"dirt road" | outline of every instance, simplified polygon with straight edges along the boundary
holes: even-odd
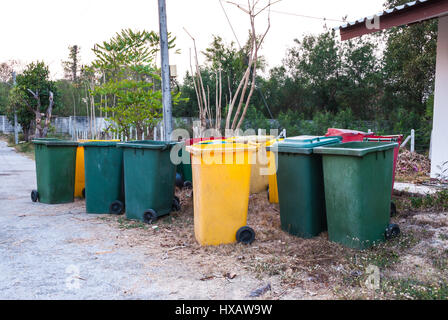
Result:
[[[105,221],[98,215],[85,214],[85,202],[77,199],[74,203],[59,205],[50,205],[39,203],[33,203],[30,199],[30,191],[36,188],[35,162],[17,153],[4,142],[0,142],[0,299],[247,299],[250,292],[264,285],[265,281],[258,280],[240,268],[235,267],[232,271],[239,275],[232,280],[221,276],[201,280],[202,274],[185,260],[169,255],[171,249],[162,248],[158,241],[131,241],[133,236],[132,230],[125,230]],[[270,283],[274,288],[271,294],[275,294],[275,279],[271,279]]]

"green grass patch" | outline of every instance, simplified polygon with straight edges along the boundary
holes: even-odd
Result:
[[[121,217],[119,219],[118,217],[119,228],[122,229],[133,229],[137,228],[146,229],[148,225],[140,221],[129,220],[125,218]]]
[[[448,210],[448,190],[442,190],[438,192],[430,195],[422,196],[401,197],[396,199],[395,202],[397,206],[397,210],[400,211],[430,210],[437,211],[443,211]]]
[[[383,289],[386,293],[392,293],[396,299],[429,300],[444,300],[448,299],[448,286],[446,282],[435,283],[431,283],[423,282],[413,279],[390,279],[385,281],[384,280]]]

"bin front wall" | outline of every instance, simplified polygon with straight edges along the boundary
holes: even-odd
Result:
[[[192,163],[192,167],[194,190],[194,224],[195,236],[198,242],[202,245],[216,245],[236,242],[236,231],[247,224],[247,214],[249,198],[251,166],[248,162],[248,152],[246,151],[244,157],[244,163],[236,164],[225,164],[224,160],[220,164],[206,163],[201,159],[201,155],[193,155]]]
[[[77,197],[82,197],[82,191],[85,187],[85,178],[84,157],[84,147],[78,145],[77,150],[76,161],[75,182],[75,187],[74,196]]]
[[[125,192],[126,210],[126,217],[129,219],[143,220],[143,215],[146,210],[151,209],[155,210],[158,215],[168,214],[171,211],[174,194],[176,166],[171,162],[170,155],[170,150],[145,149],[123,148]]]
[[[367,248],[378,242],[385,240],[384,232],[389,223],[390,215],[390,197],[392,185],[393,149],[385,151],[373,152],[363,157],[328,155],[323,155],[323,160],[325,191],[329,239],[349,247],[359,249]]]
[[[322,166],[322,159],[320,155],[316,154],[311,154],[283,153],[279,152],[278,157],[278,169],[277,173],[280,213],[281,225],[282,230],[303,238],[311,238],[326,230],[325,203]]]
[[[85,173],[86,211],[89,213],[109,213],[109,208],[111,203],[116,200],[124,201],[123,174],[123,150],[114,146],[105,146],[103,147],[95,146],[84,147]]]
[[[269,163],[268,165],[270,173],[273,172],[273,174],[268,175],[269,191],[269,199],[270,203],[277,203],[279,202],[278,197],[278,187],[277,180],[276,167],[275,156],[274,152],[268,151],[267,152],[267,158],[269,159]]]
[[[37,188],[39,195],[39,202],[51,204],[74,202],[74,197],[75,167],[76,161],[76,146],[63,146],[59,145],[55,146],[38,144],[35,144],[35,158],[36,166]]]

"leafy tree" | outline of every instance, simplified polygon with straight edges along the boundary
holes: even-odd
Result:
[[[110,40],[96,45],[93,50],[96,58],[91,67],[86,70],[94,75],[100,75],[100,84],[91,89],[91,96],[100,96],[100,109],[108,114],[108,120],[114,124],[110,126],[109,130],[130,137],[130,130],[133,126],[140,138],[145,129],[153,127],[161,116],[162,106],[160,80],[160,73],[155,64],[155,56],[159,48],[159,36],[153,31],[133,31],[128,28],[118,33]],[[180,93],[173,95],[174,106],[179,100]],[[174,48],[174,39],[169,36],[169,47]]]
[[[75,83],[77,83],[79,79],[79,75],[81,67],[80,64],[80,48],[78,45],[68,46],[69,52],[69,60],[61,62],[64,68],[65,78]]]
[[[29,130],[33,119],[37,122],[35,124],[36,130],[35,137],[45,137],[51,117],[52,101],[57,107],[59,99],[57,89],[54,82],[50,80],[48,67],[42,62],[33,62],[26,66],[22,74],[17,75],[16,80],[16,86],[9,95],[7,108],[6,112],[8,119],[12,122],[14,118],[14,113],[16,110],[18,117],[18,122],[22,127],[26,140],[28,141],[30,134]],[[40,128],[42,113],[50,111],[46,118],[46,122],[44,128]]]
[[[6,108],[8,101],[8,97],[10,92],[11,86],[11,84],[3,82],[0,82],[0,115],[2,115],[6,112]]]

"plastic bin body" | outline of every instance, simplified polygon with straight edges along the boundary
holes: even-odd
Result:
[[[393,158],[393,149],[398,145],[394,143],[362,142],[352,142],[317,148],[313,152],[323,154],[323,164],[328,230],[329,239],[355,249],[364,249],[385,240],[385,231],[390,219],[390,197],[392,186]]]
[[[227,142],[222,144],[200,144],[187,147],[192,156],[192,164],[194,196],[194,223],[195,237],[200,245],[215,245],[231,243],[235,242],[238,229],[246,225],[250,185],[251,163],[256,147],[237,143]]]
[[[84,149],[80,144],[77,148],[76,164],[75,179],[75,191],[74,196],[77,197],[83,197],[83,193],[82,192],[84,188],[85,190],[85,170],[84,163],[85,165],[84,156]],[[79,144],[80,143],[94,141],[115,141],[117,142],[121,140],[94,140],[78,139]]]
[[[125,198],[126,204],[126,217],[130,219],[143,221],[143,216],[145,211],[151,209],[155,211],[158,217],[170,213],[172,208],[175,186],[175,179],[176,167],[170,159],[170,152],[172,147],[178,143],[175,142],[143,140],[116,144],[118,147],[123,149],[124,173]]]
[[[365,138],[364,137],[364,141],[379,142],[395,142],[399,144],[394,148],[394,150],[393,169],[392,180],[392,191],[391,193],[393,197],[393,190],[395,178],[397,162],[399,153],[399,149],[402,142],[403,136],[404,135],[398,135],[378,136],[373,135]]]
[[[39,202],[50,204],[68,203],[74,201],[74,193],[75,171],[77,142],[67,141],[55,139],[37,139],[33,141],[35,148],[36,176],[37,180],[37,190],[39,194]]]
[[[119,200],[124,202],[123,171],[123,148],[116,148],[117,142],[96,141],[88,142],[80,144],[83,148],[85,165],[85,185],[86,207],[87,213],[109,213],[112,202]]]
[[[272,136],[264,136],[253,135],[249,136],[241,136],[233,137],[226,140],[244,144],[251,143],[257,145],[256,157],[255,161],[252,165],[250,183],[250,193],[253,194],[262,192],[266,191],[269,184],[268,174],[266,174],[269,166],[269,161],[267,157],[266,145],[276,137]]]
[[[340,142],[340,137],[326,137],[300,136],[285,139],[283,142],[276,143],[273,148],[267,148],[273,152],[277,147],[278,157],[278,165],[277,174],[280,214],[281,226],[282,230],[299,237],[308,238],[314,237],[326,230],[325,199],[323,179],[322,160],[321,155],[313,153],[313,149],[318,146]]]

